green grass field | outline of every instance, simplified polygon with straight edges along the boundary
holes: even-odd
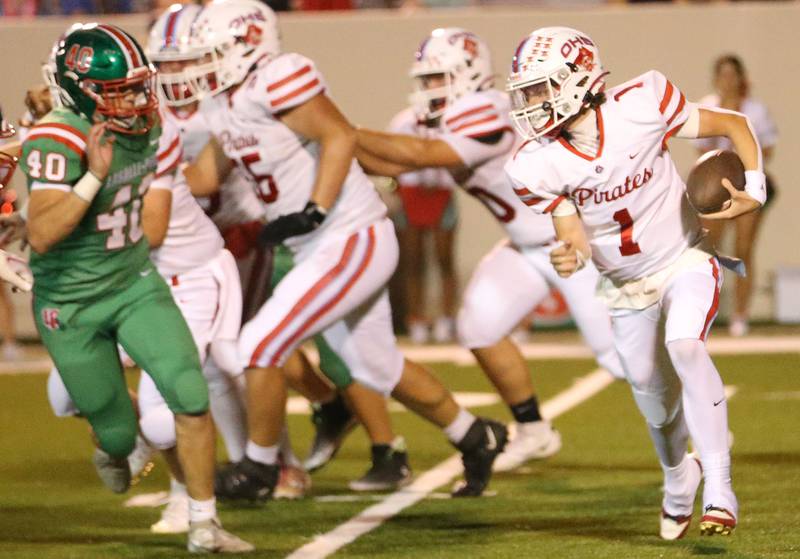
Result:
[[[497,495],[473,500],[426,499],[338,552],[336,557],[494,558],[549,557],[564,558],[673,558],[711,555],[732,558],[800,557],[800,354],[721,357],[716,360],[727,384],[739,387],[728,405],[736,441],[733,452],[735,485],[741,505],[741,523],[733,538],[699,538],[696,521],[686,540],[665,543],[657,537],[657,519],[660,503],[660,472],[643,423],[624,384],[618,382],[555,421],[563,436],[564,448],[554,459],[532,464],[522,472],[495,476],[490,488]],[[46,405],[45,375],[0,375],[0,557],[44,559],[91,558],[169,558],[183,556],[184,536],[155,536],[147,529],[158,517],[158,509],[123,509],[124,497],[112,495],[99,484],[89,460],[92,447],[83,421],[54,419]],[[319,502],[311,498],[298,502],[272,502],[261,508],[235,509],[223,506],[220,515],[228,528],[260,547],[254,557],[282,557],[363,510],[373,502]],[[407,437],[413,469],[420,474],[454,453],[438,431],[407,413],[395,413],[396,430]],[[314,476],[314,496],[347,493],[346,482],[367,469],[368,446],[359,430],[347,442],[335,461]],[[532,364],[541,400],[546,400],[595,367],[590,361],[540,361]],[[432,367],[453,390],[490,391],[478,368],[442,364]],[[305,416],[292,416],[289,423],[299,455],[304,453],[310,438],[310,423]],[[167,488],[165,469],[161,465],[131,492],[151,492]],[[475,410],[505,420],[509,413],[500,405]]]

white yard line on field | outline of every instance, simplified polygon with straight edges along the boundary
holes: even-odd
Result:
[[[460,454],[455,454],[431,469],[418,476],[412,484],[387,496],[378,503],[366,509],[351,519],[328,532],[317,536],[309,543],[294,551],[286,559],[321,559],[327,557],[354,541],[359,537],[373,530],[402,511],[423,499],[437,488],[449,483],[463,471]],[[553,419],[575,407],[597,394],[613,382],[613,378],[606,370],[598,369],[580,378],[570,387],[544,403],[541,407],[542,415],[549,419]]]

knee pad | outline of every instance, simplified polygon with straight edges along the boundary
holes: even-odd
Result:
[[[60,417],[71,417],[79,415],[79,411],[72,400],[56,368],[52,368],[47,380],[47,389],[48,399],[52,410],[55,416]]]
[[[177,443],[174,414],[169,409],[166,405],[163,405],[149,410],[139,419],[139,425],[142,433],[149,443],[158,450],[163,450],[175,447]]]
[[[671,360],[676,372],[681,376],[697,369],[698,364],[705,364],[709,358],[707,350],[704,342],[698,339],[687,339],[670,340],[666,345]]]
[[[642,391],[632,386],[632,390],[635,402],[648,424],[656,428],[661,428],[671,423],[675,418],[680,409],[680,393],[673,394],[668,390],[661,392]]]
[[[167,380],[172,381],[166,393],[162,393],[170,410],[175,414],[199,415],[208,411],[209,403],[209,394],[207,382],[199,370],[187,369],[176,374]]]
[[[131,421],[111,421],[95,420],[91,421],[95,436],[101,449],[110,455],[119,458],[127,457],[134,449],[138,432],[135,419]]]
[[[235,340],[219,339],[211,342],[209,350],[210,355],[217,367],[230,376],[235,376],[240,375],[243,371],[242,364],[238,354],[237,342]]]

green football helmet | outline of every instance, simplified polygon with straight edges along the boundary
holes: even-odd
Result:
[[[85,116],[93,123],[107,121],[111,130],[124,134],[144,134],[152,128],[157,120],[158,103],[155,86],[155,69],[148,60],[143,50],[136,40],[123,30],[113,25],[90,23],[71,30],[58,45],[55,60],[55,78],[62,103]]]

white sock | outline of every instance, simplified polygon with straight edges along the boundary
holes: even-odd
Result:
[[[269,465],[277,464],[277,462],[280,445],[276,445],[265,447],[259,445],[248,439],[245,453],[248,458],[256,462]]]
[[[704,507],[710,505],[727,509],[738,518],[738,503],[732,489],[731,478],[731,463],[729,451],[722,453],[708,454],[701,457],[704,481],[703,502]]]
[[[669,514],[690,514],[693,507],[693,500],[690,500],[690,494],[695,489],[689,485],[690,468],[697,467],[692,464],[693,459],[688,457],[684,451],[684,458],[677,466],[669,467],[662,464],[662,469],[664,473],[664,485],[665,493],[663,501],[663,507]]]
[[[475,416],[465,409],[460,407],[458,414],[454,420],[444,428],[445,434],[452,443],[457,444],[463,439],[472,424],[476,420]]]
[[[244,456],[247,439],[246,416],[245,405],[237,387],[236,380],[229,377],[209,359],[204,368],[204,374],[207,379],[209,388],[210,410],[215,424],[223,440],[230,461],[239,462]]]
[[[199,501],[189,497],[189,518],[190,522],[200,522],[216,518],[216,500],[213,496],[210,500]]]
[[[170,479],[170,495],[187,495],[187,489],[185,484],[181,483],[172,476]]]

